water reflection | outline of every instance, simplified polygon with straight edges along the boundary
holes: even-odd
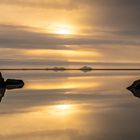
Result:
[[[51,114],[50,115],[57,117],[62,117],[69,118],[70,116],[68,115],[72,115],[72,112],[73,114],[76,109],[76,105],[74,104],[58,104],[56,105],[51,105],[48,109],[47,107],[47,111]]]
[[[57,140],[59,139],[64,140],[85,140],[83,139],[91,140],[95,139],[100,140],[111,140],[126,139],[131,140],[135,137],[139,137],[140,124],[138,124],[140,113],[139,108],[140,104],[140,100],[137,98],[131,98],[131,93],[125,88],[132,82],[139,78],[140,72],[117,72],[105,71],[107,72],[92,71],[89,73],[84,73],[80,71],[76,72],[73,71],[60,73],[49,71],[3,71],[4,79],[8,79],[5,77],[14,77],[16,74],[16,78],[22,79],[26,84],[22,91],[20,89],[20,96],[17,89],[12,91],[13,94],[8,94],[5,102],[0,105],[0,120],[1,124],[0,131],[0,139],[5,140],[9,139],[12,140],[24,140],[28,139],[35,140],[46,140],[44,139]]]
[[[21,88],[24,86],[24,82],[21,80],[12,79],[8,79],[5,81],[3,77],[1,71],[0,73],[0,102],[1,102],[3,97],[4,97],[6,90],[7,88],[7,90],[11,90]]]
[[[140,98],[140,80],[136,80],[138,81],[135,81],[132,85],[127,88],[129,90],[133,93],[133,95],[139,98]]]

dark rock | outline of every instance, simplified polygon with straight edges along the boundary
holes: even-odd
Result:
[[[136,80],[138,81],[135,81],[132,85],[127,88],[127,89],[133,93],[133,95],[139,98],[140,98],[140,80]]]
[[[22,88],[24,86],[24,82],[21,80],[11,79],[7,79],[6,82],[6,89],[8,89],[8,90]]]
[[[5,83],[4,79],[4,77],[3,79],[1,72],[0,75],[0,103],[5,94],[6,90],[11,90],[21,88],[24,86],[24,82],[21,80],[11,79],[7,79]]]

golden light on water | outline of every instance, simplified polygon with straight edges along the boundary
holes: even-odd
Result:
[[[43,90],[58,89],[76,89],[74,90],[78,89],[91,88],[95,88],[95,89],[99,87],[101,83],[97,82],[93,82],[89,84],[90,83],[86,83],[84,82],[89,80],[87,79],[86,81],[86,79],[82,81],[81,80],[80,78],[76,80],[74,79],[66,79],[63,81],[58,81],[60,82],[56,81],[57,82],[53,81],[48,82],[46,81],[40,81],[40,83],[37,82],[39,81],[33,81],[29,83],[25,87],[26,90]]]
[[[74,105],[70,104],[59,104],[57,105],[51,106],[50,111],[51,114],[57,116],[65,116],[69,115],[73,113],[76,107]]]

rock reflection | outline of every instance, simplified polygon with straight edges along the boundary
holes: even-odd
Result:
[[[129,90],[133,93],[133,95],[139,98],[140,98],[140,80],[136,80],[138,81],[135,81],[132,85],[127,88]]]
[[[4,97],[6,90],[11,90],[21,88],[24,86],[24,82],[22,80],[12,79],[8,79],[5,81],[0,71],[0,102],[1,102],[3,97]]]

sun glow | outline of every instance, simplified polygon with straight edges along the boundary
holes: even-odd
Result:
[[[57,34],[66,35],[72,34],[71,30],[67,28],[63,27],[64,28],[60,28],[57,30],[56,31]]]
[[[72,105],[68,104],[64,104],[60,105],[56,105],[55,108],[60,111],[67,110],[72,108]]]
[[[69,35],[74,34],[74,30],[73,30],[72,26],[65,24],[60,24],[52,27],[52,32],[56,33],[54,34],[65,35]]]

